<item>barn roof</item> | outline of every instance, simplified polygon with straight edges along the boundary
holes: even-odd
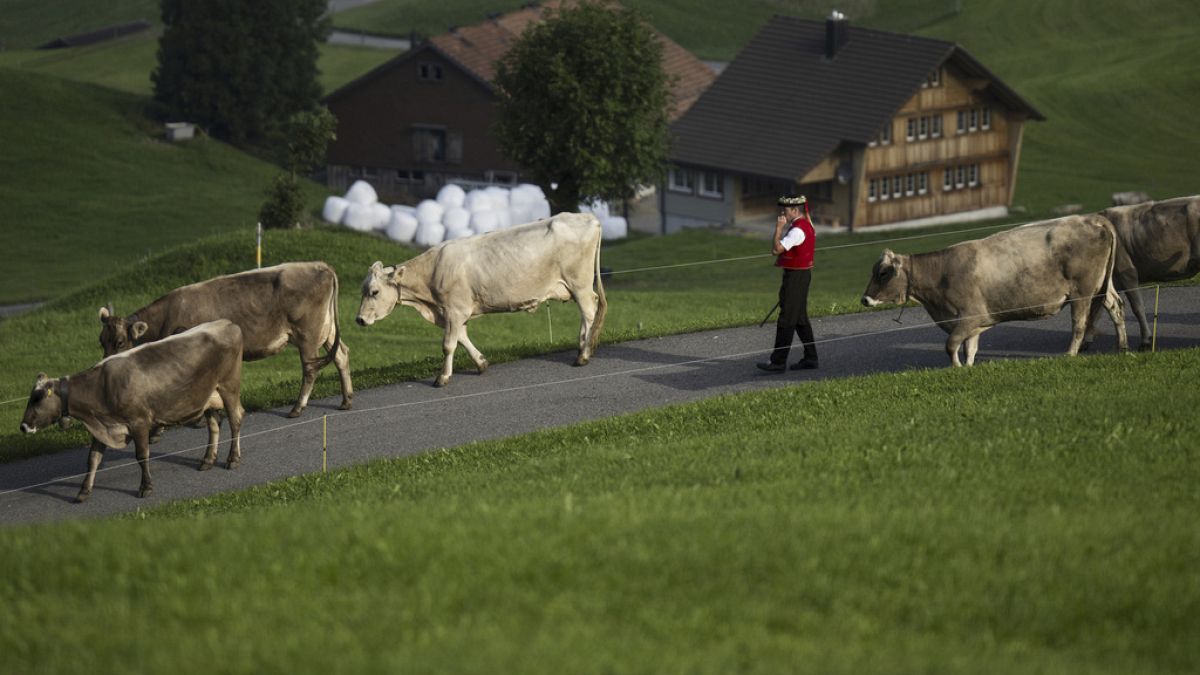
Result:
[[[512,45],[530,25],[544,21],[547,11],[558,9],[563,3],[556,1],[532,3],[510,13],[490,15],[485,21],[467,26],[451,28],[448,32],[428,38],[426,42],[408,54],[401,55],[328,96],[332,98],[364,83],[378,74],[405,61],[408,57],[422,49],[432,49],[458,65],[488,88],[492,89],[498,61],[504,56]],[[663,67],[668,76],[674,78],[672,92],[675,105],[672,120],[683,114],[716,78],[715,72],[685,49],[659,32],[655,31],[663,47]]]
[[[986,92],[1007,106],[1040,121],[1045,117],[956,43],[847,25],[847,39],[831,59],[826,57],[826,22],[778,16],[769,21],[687,112],[671,126],[676,136],[672,156],[673,162],[790,180],[798,179],[844,142],[866,144],[918,89],[928,76],[945,63],[952,63],[972,78],[986,80]]]

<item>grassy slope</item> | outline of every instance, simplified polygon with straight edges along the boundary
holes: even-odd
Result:
[[[3,9],[0,13],[0,41],[6,50],[31,49],[56,38],[94,31],[103,27],[142,20],[157,24],[160,17],[159,0],[106,0],[99,2],[88,0],[56,0],[50,3],[43,0],[4,0]]]
[[[23,672],[209,672],[214,652],[229,672],[332,670],[343,672],[733,672],[1188,673],[1200,666],[1200,644],[1192,638],[1200,613],[1198,462],[1199,399],[1187,375],[1200,367],[1200,352],[1191,350],[1143,356],[1037,360],[823,382],[711,401],[297,479],[122,520],[0,530],[0,565],[8,571],[0,592],[0,647],[10,668]],[[127,639],[110,639],[115,624]]]

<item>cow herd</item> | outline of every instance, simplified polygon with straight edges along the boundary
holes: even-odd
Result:
[[[244,412],[240,402],[241,363],[277,354],[291,343],[300,353],[302,385],[289,417],[299,416],[307,405],[318,370],[334,362],[341,380],[342,409],[350,409],[353,397],[348,348],[341,338],[338,308],[338,277],[325,262],[296,262],[224,276],[178,288],[122,318],[109,306],[100,309],[102,360],[88,370],[54,379],[39,373],[20,426],[25,434],[77,418],[92,436],[87,473],[76,501],[88,499],[105,448],[123,448],[132,439],[142,475],[139,497],[152,493],[148,446],[165,426],[207,423],[210,438],[199,469],[210,469],[216,461],[222,411],[228,420],[231,437],[226,466],[233,469],[240,461],[240,428]],[[1141,327],[1141,347],[1148,345],[1147,326],[1138,290],[1139,284],[1190,278],[1200,271],[1200,196],[1111,208],[1094,214],[1033,223],[934,252],[904,255],[885,250],[873,268],[862,302],[867,306],[917,300],[949,335],[945,348],[954,366],[974,362],[980,334],[999,322],[1045,318],[1071,305],[1073,331],[1067,353],[1074,354],[1092,340],[1101,308],[1114,323],[1120,351],[1127,345],[1120,290],[1125,292]],[[481,373],[489,363],[467,336],[467,323],[481,314],[534,310],[546,300],[574,300],[581,313],[577,365],[587,365],[596,348],[608,308],[599,267],[601,227],[595,215],[564,213],[520,226],[442,243],[400,265],[371,264],[363,283],[357,324],[368,327],[404,304],[443,329],[443,366],[434,384],[448,384],[457,345],[462,344]]]

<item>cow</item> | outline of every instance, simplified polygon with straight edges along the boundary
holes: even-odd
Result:
[[[1140,350],[1148,350],[1152,344],[1139,288],[1140,284],[1188,279],[1200,272],[1200,195],[1106,209],[1099,213],[1114,225],[1117,235],[1117,249],[1113,275],[1115,288],[1124,292],[1141,332]],[[1091,343],[1095,332],[1094,315],[1085,340],[1085,347]]]
[[[866,306],[917,300],[948,335],[945,349],[954,367],[960,366],[959,347],[965,344],[966,365],[973,365],[981,333],[1002,321],[1043,319],[1057,314],[1066,304],[1071,303],[1073,331],[1067,354],[1078,354],[1093,303],[1104,306],[1117,328],[1119,352],[1127,349],[1122,304],[1111,279],[1117,239],[1110,223],[1100,216],[1071,216],[1028,224],[978,240],[963,242],[938,251],[901,256],[886,249],[875,264],[861,302]]]
[[[77,503],[89,499],[105,448],[124,448],[132,437],[141,471],[140,497],[146,497],[154,491],[149,466],[149,438],[152,428],[208,421],[209,441],[199,470],[208,470],[215,464],[220,431],[219,411],[223,410],[228,418],[231,436],[226,468],[237,468],[241,458],[240,431],[244,413],[240,401],[243,347],[242,331],[234,322],[224,319],[201,324],[183,332],[103,359],[90,369],[54,380],[39,372],[19,429],[28,434],[70,417],[83,423],[91,435],[87,474],[76,499]]]
[[[221,318],[230,319],[242,329],[244,341],[243,358],[250,362],[280,353],[289,342],[298,348],[302,367],[302,382],[299,396],[288,417],[298,417],[307,405],[318,371],[333,361],[339,373],[343,398],[339,409],[351,408],[353,393],[347,347],[340,337],[338,302],[338,281],[334,268],[323,262],[293,262],[219,277],[177,288],[124,318],[114,315],[110,305],[99,310],[102,327],[99,340],[106,357],[134,346],[161,339],[205,322]],[[319,348],[326,348],[326,357],[320,357]]]
[[[468,338],[466,322],[488,313],[523,311],[534,312],[542,301],[575,299],[581,314],[577,367],[587,364],[595,351],[608,307],[599,270],[601,226],[593,214],[562,213],[546,219],[467,238],[446,241],[401,264],[385,266],[378,260],[372,265],[362,285],[362,299],[356,320],[359,325],[368,326],[388,316],[398,304],[414,307],[424,319],[444,329],[443,343],[444,364],[434,386],[444,386],[452,375],[453,355],[461,341],[482,374],[490,364]]]

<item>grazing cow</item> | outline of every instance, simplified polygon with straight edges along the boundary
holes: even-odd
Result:
[[[1106,209],[1099,214],[1112,222],[1117,234],[1117,249],[1114,267],[1114,284],[1118,291],[1124,291],[1130,307],[1139,324],[1141,335],[1140,350],[1149,349],[1151,339],[1139,288],[1144,283],[1173,281],[1191,278],[1200,272],[1200,195]],[[1084,343],[1091,344],[1095,331],[1094,316]]]
[[[901,256],[886,249],[874,267],[861,303],[868,306],[917,300],[949,336],[945,348],[954,366],[960,366],[959,347],[965,342],[966,365],[973,365],[980,333],[1004,321],[1042,319],[1058,313],[1069,302],[1072,308],[1073,335],[1067,353],[1073,355],[1079,351],[1093,302],[1104,305],[1117,328],[1120,351],[1127,347],[1121,301],[1111,282],[1116,237],[1109,221],[1095,215],[1068,217],[1028,224],[978,240],[963,242],[939,251]]]
[[[303,377],[299,397],[287,417],[297,417],[307,405],[318,371],[333,361],[339,371],[343,398],[340,409],[350,409],[353,395],[347,347],[340,339],[338,304],[338,279],[332,267],[323,262],[295,262],[223,276],[178,288],[124,318],[114,316],[110,307],[99,310],[102,327],[100,342],[105,356],[174,334],[205,322],[223,318],[231,320],[241,328],[244,336],[244,360],[253,361],[277,354],[290,342],[299,349]],[[327,353],[323,359],[318,353],[323,345]]]
[[[154,490],[149,467],[149,436],[154,427],[194,423],[206,417],[210,437],[200,470],[210,469],[215,463],[220,432],[218,411],[223,409],[228,417],[231,436],[227,467],[233,469],[240,463],[240,430],[244,412],[240,403],[243,342],[240,327],[224,319],[203,324],[178,334],[106,358],[88,370],[52,380],[39,373],[20,427],[28,434],[68,417],[81,421],[92,435],[87,474],[76,500],[81,503],[91,496],[95,475],[106,447],[123,448],[132,437],[142,475],[138,497],[146,497]]]
[[[599,272],[601,226],[593,214],[562,213],[550,218],[485,234],[445,242],[400,265],[384,266],[376,260],[364,281],[357,323],[366,326],[389,315],[398,304],[412,306],[428,321],[444,329],[443,345],[444,365],[434,384],[443,387],[452,375],[453,355],[460,341],[465,347],[482,374],[489,364],[468,338],[466,325],[469,320],[487,313],[533,311],[544,301],[574,299],[580,309],[579,353],[575,365],[586,365],[595,350],[608,306]]]

